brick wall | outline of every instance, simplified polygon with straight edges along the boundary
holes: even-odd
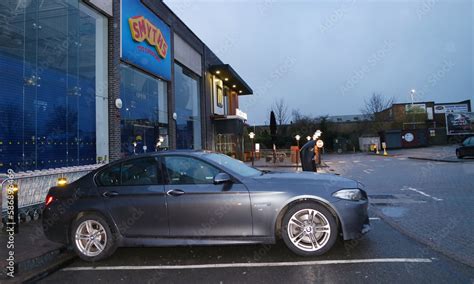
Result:
[[[109,48],[108,57],[108,94],[109,102],[108,100],[109,122],[109,160],[112,161],[117,160],[121,155],[121,144],[120,121],[120,110],[115,105],[115,100],[119,98],[120,92],[120,28],[120,1],[113,1],[113,10],[114,18],[109,18],[108,27],[108,50]]]

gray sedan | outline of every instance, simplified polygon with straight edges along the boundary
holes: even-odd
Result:
[[[281,238],[290,250],[300,255],[309,256],[320,255],[328,251],[334,244],[339,236],[346,240],[358,238],[370,229],[367,212],[368,202],[367,195],[361,184],[356,181],[334,175],[305,172],[290,173],[263,171],[250,167],[239,161],[224,155],[206,151],[165,151],[144,155],[134,156],[114,162],[100,168],[72,183],[64,186],[51,188],[46,198],[43,220],[45,235],[53,241],[70,244],[81,258],[88,261],[95,261],[108,257],[120,246],[157,246],[274,243]]]

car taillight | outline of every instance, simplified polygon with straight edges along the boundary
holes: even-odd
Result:
[[[45,206],[47,206],[53,202],[55,198],[51,195],[48,194],[46,197],[45,202]]]

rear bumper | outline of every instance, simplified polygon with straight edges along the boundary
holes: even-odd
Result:
[[[68,221],[70,217],[68,213],[59,210],[60,203],[56,201],[56,203],[51,204],[43,210],[42,219],[42,224],[44,235],[51,241],[66,244],[68,243]]]
[[[344,240],[358,239],[371,230],[371,226],[369,221],[368,212],[368,200],[354,201],[345,200],[341,200],[334,203],[339,215],[343,237]]]

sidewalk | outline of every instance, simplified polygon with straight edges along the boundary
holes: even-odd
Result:
[[[0,255],[0,282],[7,280],[8,283],[18,283],[28,281],[33,281],[36,277],[54,270],[63,265],[74,258],[74,254],[66,249],[63,245],[47,240],[43,233],[41,219],[38,220],[19,224],[19,233],[15,234],[14,243],[14,261],[17,267],[15,273],[15,277],[11,278],[6,275],[7,260],[9,251],[7,244],[9,241],[9,236],[5,229],[1,230],[0,235],[0,243],[2,247]]]

